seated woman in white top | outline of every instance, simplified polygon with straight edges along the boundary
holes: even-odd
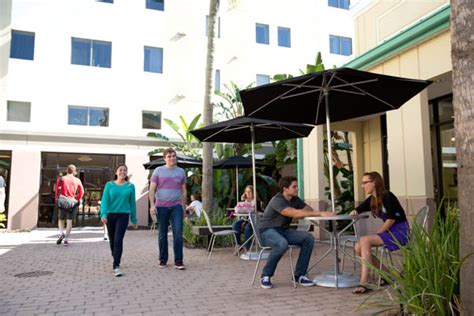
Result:
[[[186,215],[187,213],[189,219],[191,220],[196,219],[201,217],[202,210],[203,208],[202,204],[200,200],[201,199],[199,194],[191,194],[190,199],[191,199],[191,203],[186,207]]]
[[[241,197],[241,201],[237,203],[234,210],[236,214],[247,214],[250,212],[255,210],[253,191],[253,185],[247,185],[244,192]],[[232,228],[235,232],[238,244],[241,245],[241,233],[244,232],[246,242],[252,235],[253,231],[251,226],[246,219],[241,218],[232,224]],[[245,246],[248,252],[250,248],[251,244],[249,241]],[[257,203],[258,207],[257,208],[258,211],[261,211],[260,203]]]

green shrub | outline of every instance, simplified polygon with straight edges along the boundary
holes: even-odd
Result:
[[[6,215],[4,213],[0,213],[0,228],[5,228],[5,224],[2,223],[7,221]]]
[[[384,308],[381,312],[404,309],[400,312],[411,314],[422,315],[449,315],[458,314],[461,309],[460,302],[460,291],[459,282],[461,265],[466,258],[461,259],[459,251],[459,210],[451,207],[446,207],[446,215],[443,219],[438,211],[431,230],[426,230],[414,223],[411,229],[411,240],[406,246],[401,246],[400,250],[403,256],[403,260],[400,271],[394,267],[390,267],[388,272],[381,271],[373,266],[370,267],[394,286],[390,289],[385,291],[385,295],[379,296],[376,301],[362,306],[371,306],[376,305]]]

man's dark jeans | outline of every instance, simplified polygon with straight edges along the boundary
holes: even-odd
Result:
[[[175,263],[183,260],[183,238],[182,234],[183,230],[183,210],[182,205],[176,205],[172,207],[157,207],[157,218],[159,230],[158,240],[159,248],[159,260],[166,262],[168,261],[168,228],[171,222],[173,237],[173,247],[175,259]]]
[[[109,238],[109,242],[113,258],[114,258],[113,265],[114,269],[120,266],[121,258],[123,250],[123,242],[124,236],[128,226],[129,220],[129,214],[125,213],[109,213],[107,216],[107,226]]]
[[[276,269],[278,262],[287,250],[289,244],[301,247],[300,253],[298,259],[294,272],[296,277],[298,277],[306,275],[314,244],[314,238],[310,233],[306,232],[278,227],[279,228],[272,228],[264,229],[261,233],[262,241],[264,246],[271,246],[272,248],[266,264],[262,271],[262,277],[267,276],[272,277]]]

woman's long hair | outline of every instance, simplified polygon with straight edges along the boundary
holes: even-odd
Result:
[[[117,180],[118,179],[117,174],[116,175],[118,169],[123,166],[123,167],[127,168],[126,169],[128,173],[128,169],[127,165],[126,165],[122,163],[118,165],[117,165],[114,172],[114,180]],[[125,181],[128,181],[129,179],[128,174],[125,179]]]
[[[374,172],[370,172],[364,173],[363,177],[364,176],[367,176],[374,184],[375,191],[375,195],[371,195],[371,203],[370,201],[371,211],[372,215],[375,216],[380,217],[380,215],[382,211],[382,198],[384,190],[384,184],[382,176],[377,172],[373,171]]]

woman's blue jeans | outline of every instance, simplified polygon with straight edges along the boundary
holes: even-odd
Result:
[[[123,242],[124,236],[128,226],[130,214],[126,213],[108,213],[107,218],[107,226],[109,238],[109,242],[113,258],[113,267],[114,269],[120,266],[121,258],[123,250]]]
[[[175,259],[175,263],[183,260],[183,215],[183,210],[182,205],[176,205],[171,207],[157,207],[157,219],[159,230],[158,238],[159,252],[159,260],[166,262],[168,261],[168,238],[167,234],[170,223],[172,227],[173,237],[173,248]]]
[[[250,223],[242,219],[238,220],[232,224],[232,229],[236,232],[235,234],[238,244],[241,245],[241,240],[242,226],[245,222],[245,225],[243,229],[245,238],[244,242],[251,238],[252,234],[253,234],[253,230]],[[249,250],[251,245],[251,241],[250,241],[245,244],[245,249]]]
[[[314,238],[310,233],[279,227],[277,228],[270,228],[266,229],[261,232],[262,241],[264,246],[271,246],[271,251],[266,264],[262,271],[262,277],[267,276],[272,277],[276,269],[278,262],[288,249],[288,245],[296,245],[301,248],[295,269],[294,274],[296,278],[306,275],[314,245]]]

